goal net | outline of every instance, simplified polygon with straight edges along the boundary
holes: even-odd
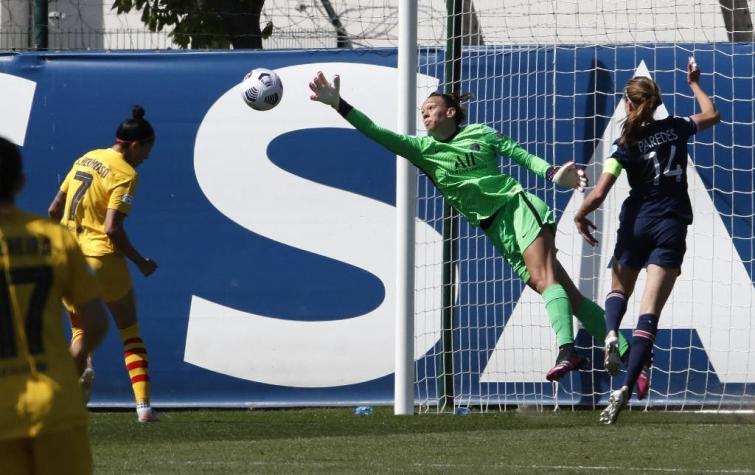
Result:
[[[669,0],[636,1],[450,0],[449,10],[429,1],[419,4],[419,74],[439,78],[439,88],[473,93],[468,122],[489,124],[554,165],[573,160],[585,166],[594,183],[624,118],[623,85],[633,76],[648,76],[658,82],[664,100],[656,115],[687,116],[699,111],[686,81],[687,57],[694,56],[702,71],[701,84],[721,112],[721,124],[690,139],[688,177],[694,212],[682,273],[661,316],[655,348],[649,399],[641,402],[642,406],[691,409],[752,408],[755,401],[755,290],[753,286],[755,156],[753,151],[754,129],[755,67],[751,13],[755,1]],[[436,341],[431,351],[415,363],[418,402],[425,410],[447,410],[457,406],[476,405],[488,410],[524,405],[597,406],[605,404],[610,390],[622,383],[623,373],[611,379],[603,367],[602,341],[595,341],[574,323],[577,347],[593,361],[588,369],[571,373],[557,385],[546,382],[545,373],[555,362],[558,347],[540,296],[522,284],[480,231],[448,211],[429,180],[418,172],[418,218],[432,224],[432,230],[417,236],[416,251],[420,262],[443,262],[443,277],[437,275],[438,265],[417,265],[416,320],[443,318],[442,330],[433,335],[419,334],[416,339]],[[517,178],[526,190],[539,196],[554,209],[558,223],[556,242],[559,260],[585,296],[602,305],[611,285],[609,263],[613,251],[620,207],[629,190],[623,174],[600,210],[593,214],[600,246],[586,246],[571,221],[584,196],[554,186],[503,158],[502,171]],[[645,278],[642,272],[621,327],[628,337],[635,325]],[[427,296],[440,293],[446,296],[428,305]],[[444,240],[442,257],[438,251],[438,241]],[[426,83],[418,95],[426,95]]]

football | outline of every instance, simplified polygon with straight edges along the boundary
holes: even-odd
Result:
[[[264,68],[255,68],[245,76],[241,84],[241,94],[244,101],[248,106],[256,110],[261,111],[270,110],[278,104],[282,98],[283,88],[280,78],[274,71]]]

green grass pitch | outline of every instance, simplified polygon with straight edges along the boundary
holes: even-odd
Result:
[[[161,413],[161,423],[138,424],[133,412],[91,413],[90,435],[96,474],[169,474],[302,473],[364,473],[368,472],[439,473],[755,473],[755,416],[626,410],[613,427],[598,424],[599,411],[589,411],[474,413],[468,416],[428,414],[405,417],[393,416],[391,408],[377,408],[373,416],[354,416],[349,408],[326,409],[169,411]]]

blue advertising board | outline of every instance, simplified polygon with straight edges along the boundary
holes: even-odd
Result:
[[[380,124],[392,128],[397,114],[395,49],[355,50],[120,53],[11,53],[0,57],[0,98],[19,112],[0,119],[0,132],[23,146],[28,184],[19,201],[20,207],[43,214],[72,162],[90,149],[112,146],[116,125],[129,116],[132,104],[142,105],[158,136],[152,154],[139,170],[139,186],[126,229],[137,248],[161,267],[147,279],[132,268],[142,335],[148,349],[154,403],[165,406],[325,405],[392,402],[393,396],[395,157],[356,132],[334,110],[309,100],[308,80],[318,71],[342,75],[342,95]],[[685,320],[681,316],[696,293],[713,309],[717,282],[679,297],[668,325],[662,329],[654,374],[654,397],[670,400],[702,400],[708,395],[755,395],[755,350],[739,344],[722,349],[717,331],[754,335],[752,290],[753,234],[752,45],[695,45],[697,62],[716,66],[716,75],[703,80],[725,117],[721,125],[698,136],[691,152],[701,184],[695,191],[710,202],[720,222],[703,222],[698,235],[716,235],[716,244],[734,251],[719,259],[722,266],[730,266],[728,285],[744,291],[746,305],[726,299],[729,318],[722,327],[708,315]],[[651,72],[668,98],[667,113],[691,115],[694,106],[682,72],[690,45],[660,45],[656,47],[561,47],[478,50],[465,55],[464,71],[486,70],[500,73],[465,77],[465,86],[479,94],[468,120],[488,122],[553,163],[603,161],[599,153],[619,110],[622,85],[640,70]],[[486,243],[486,252],[460,249],[459,280],[463,283],[483,279],[482,287],[459,285],[454,341],[458,396],[470,401],[522,400],[521,394],[552,393],[541,381],[553,348],[511,334],[518,347],[530,348],[517,371],[506,367],[506,328],[525,328],[516,311],[530,297]],[[437,391],[440,324],[440,285],[424,277],[416,326],[417,398],[432,397]],[[94,358],[97,374],[92,404],[106,406],[133,404],[118,334],[112,330]],[[283,99],[275,109],[263,113],[249,109],[240,98],[238,82],[254,66],[275,69],[284,81]],[[420,189],[418,235],[430,236],[416,266],[431,275],[440,273],[440,227]],[[560,391],[570,401],[588,403],[593,394],[604,394],[611,383],[601,369],[565,380]],[[505,168],[557,209],[561,220],[573,205],[573,194],[555,191],[504,162]],[[558,246],[580,264],[564,264],[572,274],[589,281],[580,248],[568,248],[574,233],[567,231]],[[423,95],[443,84],[442,68],[418,76]],[[442,63],[443,51],[422,52],[419,65]],[[597,278],[585,293],[601,302],[603,279]],[[476,231],[463,226],[462,239],[473,239]],[[537,314],[538,324],[548,332],[547,320]],[[695,278],[711,273],[696,266]],[[744,362],[740,366],[729,362],[732,354]],[[519,377],[523,367],[532,367],[531,374]],[[510,93],[523,86],[529,93]]]

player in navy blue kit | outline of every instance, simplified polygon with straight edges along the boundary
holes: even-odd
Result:
[[[592,246],[598,243],[590,231],[596,227],[586,216],[600,206],[617,179],[622,169],[626,170],[631,192],[622,205],[619,228],[612,266],[612,288],[605,303],[607,334],[605,341],[605,368],[612,374],[617,373],[622,360],[618,356],[617,339],[619,326],[640,271],[646,267],[647,281],[641,303],[640,314],[633,336],[624,382],[621,388],[611,393],[608,406],[602,411],[600,421],[609,424],[613,423],[631,396],[631,389],[637,384],[638,399],[646,398],[649,387],[649,367],[660,314],[678,276],[686,249],[687,226],[692,223],[692,209],[687,190],[687,142],[690,136],[716,124],[721,119],[713,103],[699,85],[700,71],[691,57],[687,67],[687,81],[702,111],[686,118],[671,116],[656,121],[652,116],[661,102],[660,90],[652,79],[637,76],[627,83],[624,94],[627,117],[622,127],[621,137],[615,142],[598,183],[584,201],[574,219],[579,232]]]

